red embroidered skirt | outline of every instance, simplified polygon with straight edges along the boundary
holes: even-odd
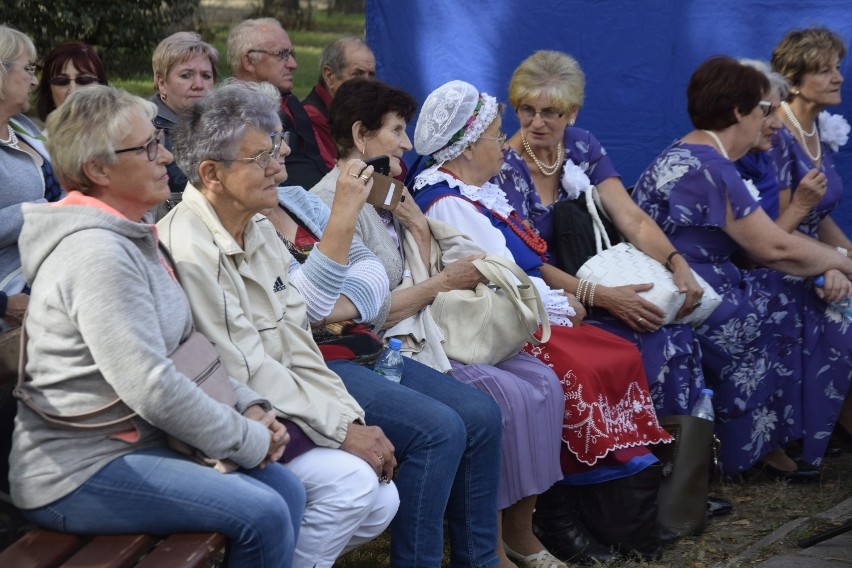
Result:
[[[565,397],[565,408],[562,433],[563,448],[562,457],[563,472],[567,475],[586,471],[597,465],[612,465],[647,452],[646,446],[670,440],[668,433],[659,425],[651,399],[640,353],[634,344],[606,331],[590,325],[583,324],[575,327],[552,326],[550,342],[540,346],[525,345],[524,350],[550,366],[561,380]]]

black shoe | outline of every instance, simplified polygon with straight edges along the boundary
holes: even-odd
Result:
[[[579,509],[578,488],[561,484],[556,484],[538,497],[532,521],[533,533],[551,554],[563,561],[580,564],[605,563],[614,560],[620,559],[620,555],[610,549],[595,538],[580,519]]]
[[[762,472],[769,477],[788,481],[795,484],[814,482],[820,480],[820,470],[800,459],[796,459],[797,469],[793,471],[785,471],[764,463],[762,463],[758,466]]]
[[[616,553],[598,541],[578,519],[571,523],[566,523],[557,531],[545,531],[534,519],[532,526],[533,533],[551,554],[565,562],[586,565],[601,564],[620,559],[620,555]]]
[[[732,511],[733,507],[732,503],[724,499],[707,496],[707,505],[706,516],[710,518],[729,514]]]

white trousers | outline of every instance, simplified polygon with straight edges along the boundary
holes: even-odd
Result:
[[[293,568],[330,568],[339,556],[376,537],[386,529],[396,514],[399,504],[399,497],[395,484],[380,483],[371,467],[362,459],[342,450],[325,448],[314,448],[285,464],[301,480],[306,490],[307,501],[294,556]]]

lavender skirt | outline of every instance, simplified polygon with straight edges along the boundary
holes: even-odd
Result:
[[[560,464],[561,437],[564,407],[564,394],[558,378],[550,368],[531,355],[520,353],[496,366],[478,364],[466,365],[452,360],[452,376],[463,383],[470,385],[489,395],[498,403],[503,415],[503,437],[498,504],[500,511],[526,497],[542,493],[563,477]]]

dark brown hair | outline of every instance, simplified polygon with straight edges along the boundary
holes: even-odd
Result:
[[[698,129],[722,130],[736,122],[735,109],[744,115],[753,111],[765,94],[769,92],[769,82],[765,75],[756,69],[741,64],[733,58],[726,56],[713,56],[702,63],[693,73],[687,88],[688,112],[693,125]]]
[[[94,49],[86,43],[79,41],[72,40],[63,42],[54,48],[46,57],[40,80],[36,92],[36,107],[38,116],[42,121],[46,120],[47,115],[56,108],[51,91],[50,79],[61,73],[67,62],[71,61],[78,71],[88,73],[96,76],[101,84],[108,85],[104,66]]]
[[[416,101],[406,92],[377,80],[354,78],[343,83],[337,91],[330,105],[329,118],[331,134],[340,157],[348,156],[354,146],[351,128],[355,122],[361,121],[366,133],[372,133],[381,129],[384,123],[385,114],[396,112],[405,122],[409,122],[417,106]]]

